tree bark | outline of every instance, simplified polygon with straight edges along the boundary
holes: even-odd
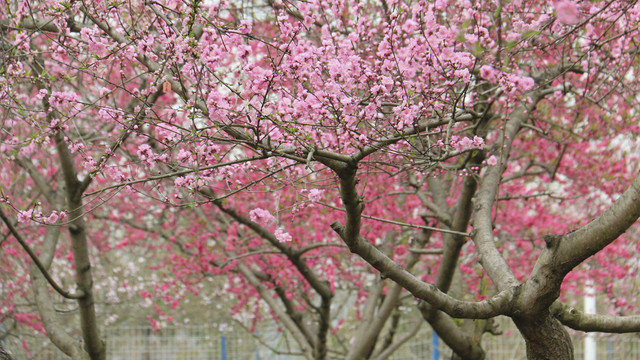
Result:
[[[427,307],[419,307],[425,319],[442,340],[446,344],[462,359],[471,360],[481,360],[485,359],[485,353],[479,342],[474,341],[473,337],[468,334],[455,324],[451,318],[441,311],[437,311]]]
[[[8,354],[10,353],[6,352],[2,345],[0,343],[0,360],[12,360],[12,357]]]
[[[394,311],[400,303],[400,296],[402,291],[402,287],[394,282],[388,284],[388,290],[380,305],[376,306],[384,287],[384,281],[380,280],[373,288],[375,295],[370,292],[366,307],[364,312],[365,314],[361,322],[353,342],[345,359],[349,360],[355,359],[372,358],[380,333]],[[416,237],[414,245],[421,249],[428,241],[431,235],[430,231],[422,230]],[[405,267],[409,272],[420,259],[420,255],[412,253],[406,258]],[[393,339],[389,337],[389,344],[383,345],[382,350],[391,345]]]
[[[80,182],[73,162],[73,157],[64,141],[62,133],[58,132],[55,137],[57,148],[59,154],[62,171],[64,178],[67,200],[69,224],[69,230],[74,258],[76,281],[78,289],[84,292],[84,296],[78,300],[81,326],[85,349],[92,360],[106,360],[106,350],[104,342],[100,339],[95,308],[95,301],[93,295],[93,280],[88,245],[88,240],[84,218],[83,209],[82,194],[86,188],[85,184]],[[88,177],[86,181],[91,181]]]
[[[49,293],[47,283],[44,277],[36,265],[32,263],[29,267],[30,276],[35,300],[41,320],[49,338],[55,346],[69,356],[74,360],[89,360],[89,356],[82,348],[82,344],[67,333],[59,320],[54,307],[51,294]],[[59,226],[49,226],[46,231],[45,238],[41,254],[41,259],[47,269],[49,268],[54,254],[60,230]]]
[[[53,344],[73,360],[89,360],[89,356],[82,347],[82,343],[68,334],[60,322],[53,304],[53,298],[48,288],[48,283],[45,276],[51,265],[61,232],[60,221],[55,224],[47,226],[38,257],[42,266],[40,269],[34,261],[29,265],[29,272],[34,295],[34,299],[43,325],[47,335]],[[40,173],[30,159],[19,157],[15,161],[29,173],[37,187],[49,202],[51,210],[60,211],[64,209],[65,194],[63,186],[59,185],[58,189],[54,190],[47,179]]]
[[[570,336],[561,323],[547,311],[539,316],[526,318],[512,318],[525,340],[527,357],[528,360],[574,360],[573,346],[572,341]]]

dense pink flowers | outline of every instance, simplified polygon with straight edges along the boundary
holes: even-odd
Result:
[[[51,204],[42,182],[62,192],[63,169],[75,166],[78,180],[85,184],[83,213],[96,251],[134,252],[140,246],[146,253],[167,248],[157,258],[143,257],[145,264],[172,269],[166,289],[135,289],[151,307],[153,298],[174,309],[180,303],[173,287],[193,287],[202,274],[228,276],[226,287],[239,303],[234,312],[243,313],[259,295],[236,270],[242,261],[271,282],[267,287],[280,286],[297,311],[311,311],[300,295],[311,293],[312,286],[286,256],[306,247],[299,258],[335,291],[362,288],[358,301],[366,298],[370,267],[350,256],[330,226],[335,220],[346,224],[340,179],[348,167],[357,173],[356,193],[365,205],[359,234],[400,262],[413,251],[413,225],[444,226],[448,214],[456,214],[465,179],[503,172],[491,218],[496,242],[519,280],[525,281],[545,232],[565,233],[596,217],[632,181],[639,151],[631,146],[640,128],[636,120],[638,84],[625,70],[636,69],[639,12],[625,3],[569,0],[503,2],[498,13],[493,2],[451,1],[389,1],[387,5],[311,0],[284,7],[277,1],[255,13],[234,2],[199,2],[197,17],[188,16],[196,9],[180,0],[129,1],[130,9],[95,1],[81,11],[77,1],[58,15],[46,2],[21,0],[11,25],[2,31],[15,47],[0,77],[0,113],[4,130],[0,135],[0,186],[3,205],[18,222],[19,229],[39,246],[48,223],[67,228],[65,204]],[[622,278],[637,244],[622,240],[593,260],[605,278]],[[481,271],[471,239],[460,254],[462,279],[475,297]],[[28,16],[57,25],[60,32],[18,28]],[[441,256],[421,256],[419,274],[439,263]],[[25,256],[16,242],[4,241],[1,254]],[[0,278],[20,267],[3,258]],[[60,242],[59,261],[75,256]],[[444,238],[434,232],[428,246],[440,247]],[[43,71],[34,71],[32,59],[42,59]],[[79,29],[70,29],[64,18],[78,20]],[[575,280],[587,272],[579,269],[566,278]],[[256,301],[255,320],[261,316],[263,306]],[[158,311],[156,326],[169,319]],[[63,167],[60,161],[70,150],[72,157]],[[578,30],[566,27],[586,20]],[[165,233],[169,240],[150,239]],[[36,172],[46,180],[34,182]],[[618,258],[622,267],[608,263]],[[30,160],[36,171],[26,169]]]
[[[273,215],[268,211],[261,208],[257,208],[252,210],[251,210],[249,214],[250,216],[251,221],[252,221],[259,224],[263,226],[267,226],[271,225],[275,223],[275,219]]]
[[[493,83],[497,82],[498,78],[498,73],[493,67],[486,65],[482,65],[479,70],[480,70],[480,76],[490,82]]]
[[[568,0],[562,0],[555,3],[554,7],[555,6],[557,18],[561,23],[569,25],[575,25],[580,21],[579,16],[579,9],[576,3],[572,1]]]
[[[464,137],[460,138],[459,136],[455,135],[450,138],[450,144],[456,151],[461,152],[470,150],[475,149],[482,149],[484,145],[484,139],[480,137],[476,136],[472,139],[468,137]],[[440,140],[438,143],[439,146],[444,147],[444,142]]]
[[[278,227],[275,232],[274,234],[279,241],[282,242],[291,242],[292,240],[292,236],[282,227]]]
[[[308,196],[309,200],[313,202],[317,202],[321,200],[324,192],[324,190],[316,189],[311,189],[310,191],[309,189]]]
[[[32,216],[33,212],[33,209],[29,209],[25,211],[18,211],[18,216],[17,218],[19,223],[24,223],[30,220]]]

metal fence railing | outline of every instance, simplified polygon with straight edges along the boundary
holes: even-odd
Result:
[[[112,327],[104,329],[104,335],[107,345],[107,360],[295,360],[302,359],[296,356],[277,354],[273,349],[285,351],[285,343],[291,344],[281,333],[266,336],[268,344],[259,343],[254,336],[243,330],[222,331],[218,328],[210,326],[179,326],[167,327],[155,333],[150,327]],[[405,344],[392,355],[390,360],[432,359],[436,360],[449,359],[452,351],[444,344],[433,337],[430,330],[426,328]],[[597,337],[597,360],[617,360],[640,359],[640,338],[635,335],[609,335]],[[513,360],[526,359],[524,341],[516,331],[508,335],[495,336],[487,335],[483,336],[483,345],[489,360]],[[13,355],[15,360],[67,360],[68,358],[43,338],[36,342],[41,346],[31,346],[28,353],[19,344],[8,341],[5,346]],[[574,342],[576,359],[583,359],[583,336],[575,335]]]

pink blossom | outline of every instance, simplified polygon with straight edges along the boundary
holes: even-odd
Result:
[[[324,190],[316,189],[311,189],[308,194],[308,196],[309,200],[313,202],[317,202],[321,200],[324,192]]]
[[[408,250],[406,246],[404,245],[399,245],[395,247],[393,251],[394,251],[395,255],[400,256],[402,256],[408,253]]]
[[[252,20],[249,20],[245,19],[240,21],[240,26],[238,29],[240,33],[246,34],[251,33],[253,27],[252,26]]]
[[[473,142],[475,146],[476,147],[481,149],[484,144],[484,139],[480,137],[474,135]]]
[[[177,177],[174,181],[174,185],[178,188],[182,187],[186,187],[190,186],[193,182],[193,176],[191,175],[187,175],[189,176],[181,177]]]
[[[125,181],[126,177],[126,175],[122,172],[120,167],[115,166],[105,166],[104,169],[104,173],[111,179],[118,181]]]
[[[471,79],[471,76],[468,70],[469,69],[459,69],[454,72],[454,76],[457,78],[461,78],[465,83],[469,83]]]
[[[258,208],[251,210],[249,214],[250,216],[251,221],[252,221],[261,225],[266,226],[275,223],[275,219],[273,215],[268,211],[264,209]],[[277,230],[276,232],[276,237],[277,235]]]
[[[57,118],[53,119],[52,119],[50,124],[49,127],[49,131],[55,131],[57,127],[61,122],[61,120]]]
[[[87,28],[83,28],[80,33],[83,40],[87,41],[88,45],[90,51],[100,57],[105,56],[107,52],[107,48],[106,44],[102,42],[102,39],[96,35],[97,31],[94,31]]]
[[[40,89],[37,95],[36,94],[36,98],[40,100],[44,99],[44,98],[48,93],[49,92],[45,89]]]
[[[159,330],[159,325],[158,321],[151,316],[152,315],[147,315],[147,318],[154,332],[160,331]]]
[[[16,34],[15,40],[13,44],[19,49],[24,51],[28,51],[29,49],[29,37],[27,34],[21,33],[17,33],[19,34]]]
[[[487,165],[488,165],[492,166],[497,164],[497,159],[495,155],[493,155],[486,160]]]
[[[384,76],[381,81],[381,82],[384,87],[385,93],[387,93],[391,91],[393,87],[394,83],[394,81],[392,78],[385,76]]]
[[[502,78],[500,82],[502,87],[507,93],[512,94],[518,91],[524,93],[534,88],[535,82],[533,78],[525,76],[520,76],[516,74],[509,74],[503,78]]]
[[[157,157],[153,152],[151,148],[148,144],[143,144],[139,146],[137,153],[137,154],[142,161],[148,164],[148,166],[153,167],[155,164],[156,159],[157,161]]]
[[[290,242],[292,241],[292,237],[283,227],[279,227],[275,232],[274,234],[279,241],[282,242]]]
[[[498,74],[496,70],[492,67],[487,65],[484,65],[480,67],[480,76],[484,79],[492,83],[493,83],[497,82],[498,78]]]
[[[521,77],[517,83],[518,86],[522,92],[525,92],[530,90],[534,87],[535,83],[534,79],[530,77]]]
[[[83,168],[88,171],[94,171],[96,166],[97,166],[97,162],[92,158],[90,158],[83,162]]]
[[[34,317],[33,314],[28,313],[18,312],[13,315],[15,321],[22,322],[30,322],[33,318]]]
[[[415,31],[419,29],[420,25],[416,22],[410,19],[406,21],[402,27],[405,32],[409,34],[411,34],[415,32]]]
[[[49,98],[49,102],[51,106],[59,110],[64,111],[71,105],[79,100],[79,95],[74,92],[64,92],[52,91]]]
[[[59,218],[57,211],[53,211],[47,219],[46,222],[50,224],[52,224],[56,223]]]
[[[151,147],[147,144],[144,144],[140,145],[137,153],[139,157],[143,158],[144,157],[146,158],[151,152]]]
[[[555,7],[557,18],[561,23],[568,25],[576,25],[579,21],[579,10],[578,6],[574,2],[567,0],[563,0],[556,3]]]
[[[191,154],[190,152],[183,149],[180,149],[176,157],[179,162],[182,163],[183,163],[190,158]]]
[[[464,137],[458,144],[458,150],[460,151],[469,150],[473,148],[474,146],[473,140],[467,137]]]
[[[33,209],[28,209],[30,210],[23,211],[19,211],[18,214],[18,223],[23,223],[28,221],[31,219],[33,211]]]
[[[474,149],[475,148],[481,148],[484,143],[483,139],[477,136],[472,139],[464,136],[461,140],[457,135],[451,136],[450,144],[455,150],[461,152]],[[440,141],[437,143],[440,144]]]

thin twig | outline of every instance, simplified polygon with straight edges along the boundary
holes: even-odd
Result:
[[[66,298],[71,299],[79,299],[84,297],[85,295],[84,291],[80,290],[76,293],[71,293],[64,290],[55,282],[48,272],[45,267],[33,251],[19,233],[5,213],[0,208],[0,216],[9,229],[12,235],[16,238],[19,243],[31,258],[34,262],[40,271],[52,287],[61,295]]]
[[[435,231],[438,232],[446,233],[468,237],[470,237],[470,233],[456,231],[452,230],[444,229],[428,226],[415,224],[411,224],[403,222],[392,220],[385,219],[364,214],[360,217],[369,219],[387,223],[402,226]],[[321,202],[316,202],[319,204],[339,211],[346,212],[345,208],[342,208],[325,203]]]

